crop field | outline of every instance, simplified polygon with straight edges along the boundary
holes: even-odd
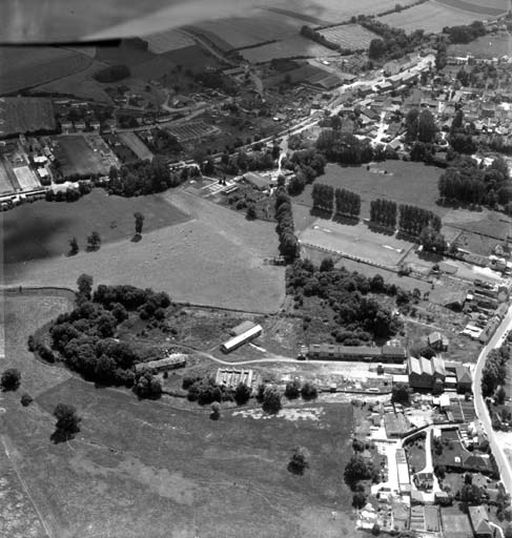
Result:
[[[368,48],[371,40],[377,37],[374,33],[356,24],[347,24],[320,30],[319,33],[331,42],[335,43],[344,49],[359,50]]]
[[[0,95],[17,92],[23,89],[33,87],[71,74],[85,69],[93,60],[86,55],[62,48],[50,47],[0,47],[0,65],[2,65],[2,76],[0,80]]]
[[[202,121],[191,121],[193,122],[188,122],[181,125],[172,125],[166,129],[181,142],[183,142],[203,138],[214,134],[220,130],[216,127],[208,124]]]
[[[299,239],[302,244],[309,245],[326,251],[326,257],[332,251],[365,261],[375,262],[387,267],[397,266],[400,261],[412,247],[411,243],[373,232],[363,223],[355,225],[346,225],[323,219],[318,219],[307,229],[300,234]]]
[[[512,52],[512,43],[511,36],[507,33],[504,32],[497,35],[488,35],[480,38],[467,44],[461,44],[449,45],[448,50],[448,54],[451,56],[466,56],[468,53],[473,55],[476,58],[485,58],[489,59],[495,57],[500,57],[506,55],[510,55]]]
[[[410,204],[429,209],[442,216],[450,210],[437,206],[439,169],[411,162],[395,161],[386,161],[372,165],[368,171],[365,166],[357,167],[343,167],[331,164],[327,165],[325,174],[316,179],[316,182],[331,185],[335,188],[344,188],[360,194],[362,203],[361,216],[367,218],[370,214],[370,202],[375,199],[382,198],[395,201],[399,204]],[[309,184],[302,194],[294,198],[294,201],[312,207],[311,192],[312,188]]]
[[[39,98],[16,97],[12,98],[0,98],[0,112],[3,121],[1,125],[0,136],[6,136],[19,133],[35,132],[41,130],[51,130],[55,129],[55,121],[53,105],[50,99]]]
[[[156,54],[159,54],[195,45],[194,41],[191,37],[180,31],[175,29],[171,29],[146,36],[143,38],[148,42],[150,51]]]
[[[96,282],[116,284],[120,282],[167,291],[177,301],[266,313],[277,311],[284,299],[284,268],[266,265],[263,259],[277,255],[277,237],[273,223],[260,221],[249,222],[242,215],[182,191],[172,190],[159,196],[128,199],[104,196],[99,190],[72,204],[62,203],[58,209],[51,203],[38,203],[22,206],[6,213],[4,219],[5,253],[4,278],[9,284],[74,286],[80,273],[92,274]],[[136,243],[130,241],[134,228],[133,214],[137,210],[146,216],[142,240]],[[85,237],[96,229],[104,239],[100,250],[92,253],[84,252]],[[82,252],[72,257],[64,257],[71,236],[77,237]],[[26,223],[21,230],[15,228],[20,219]],[[40,211],[46,219],[36,218]]]
[[[35,173],[27,166],[13,168],[14,173],[19,184],[22,190],[30,190],[39,188],[41,186]]]
[[[108,173],[110,166],[103,162],[100,152],[94,152],[87,143],[85,137],[81,135],[62,136],[53,139],[55,156],[61,164],[61,169],[64,176],[75,174],[91,174],[98,173],[103,174]]]
[[[354,2],[334,0],[307,0],[296,5],[296,9],[292,10],[292,6],[288,0],[278,0],[270,2],[270,0],[264,2],[272,8],[277,8],[285,10],[290,17],[294,16],[301,21],[304,15],[310,16],[327,24],[332,24],[349,20],[352,16],[356,16],[360,14],[371,15],[376,15],[395,8],[396,4],[395,0],[379,0],[379,3],[372,0],[362,0],[358,2]],[[414,3],[415,0],[404,0],[399,3],[404,7]]]
[[[107,243],[125,238],[129,240],[134,234],[134,222],[133,213],[140,210],[145,216],[143,233],[187,220],[186,215],[157,196],[149,196],[142,198],[123,198],[115,196],[108,196],[102,189],[95,189],[92,193],[73,203],[53,203],[41,201],[30,204],[25,204],[3,214],[2,236],[4,269],[6,275],[10,272],[9,268],[28,261],[63,255],[69,250],[68,240],[75,235],[81,248],[85,249],[87,236],[94,230],[100,233],[104,249]]]
[[[265,11],[257,12],[251,17],[236,17],[225,19],[214,20],[197,23],[194,27],[213,34],[228,43],[231,49],[238,49],[248,47],[278,39],[283,39],[289,37],[296,36],[300,27],[305,23],[303,21],[276,13],[269,13]]]
[[[125,144],[136,154],[139,159],[144,160],[152,160],[154,156],[141,139],[133,132],[123,132],[118,134],[124,144]]]
[[[430,1],[410,8],[397,13],[393,13],[379,18],[380,21],[393,27],[401,28],[409,32],[422,29],[427,33],[433,33],[440,32],[445,26],[453,26],[469,24],[479,18],[477,14],[460,10],[441,3]]]
[[[335,55],[335,52],[319,44],[305,38],[299,35],[265,45],[260,46],[241,51],[242,56],[248,61],[252,63],[261,63],[268,62],[275,58],[323,57],[331,56]]]
[[[480,15],[495,17],[499,16],[507,12],[510,6],[508,0],[486,0],[477,3],[466,0],[435,0],[439,3],[465,11],[474,13]]]

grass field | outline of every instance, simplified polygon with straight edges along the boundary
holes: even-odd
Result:
[[[82,249],[86,247],[86,237],[94,230],[99,232],[103,243],[117,241],[122,238],[131,238],[134,232],[134,223],[133,212],[140,211],[145,215],[144,232],[164,227],[187,220],[186,215],[157,196],[149,196],[142,198],[123,198],[115,196],[109,196],[102,190],[98,189],[75,203],[51,203],[43,201],[20,206],[4,214],[2,230],[3,240],[3,260],[5,264],[22,263],[30,260],[64,255],[69,249],[68,240],[75,235]]]
[[[324,56],[332,56],[336,54],[333,51],[319,44],[309,40],[299,35],[288,38],[272,43],[241,51],[242,56],[248,61],[252,63],[261,63],[270,61],[275,58],[321,57]]]
[[[186,47],[195,45],[194,40],[179,30],[172,29],[145,36],[145,40],[149,43],[149,50],[154,53],[158,54],[180,49]]]
[[[20,133],[24,133],[35,132],[41,130],[46,130],[50,131],[56,128],[53,105],[50,99],[38,98],[14,97],[16,98],[0,98],[0,111],[2,115],[3,123],[1,124],[0,135],[5,136]]]
[[[93,174],[97,173],[104,174],[108,173],[110,167],[110,163],[103,162],[99,152],[94,152],[88,145],[84,136],[80,135],[71,135],[69,136],[63,136],[53,139],[54,145],[54,154],[61,164],[60,168],[64,177],[75,174]]]
[[[447,208],[439,207],[435,204],[438,197],[438,179],[440,175],[440,169],[416,163],[399,161],[385,161],[371,166],[369,171],[366,166],[356,167],[343,167],[331,164],[327,165],[324,175],[317,178],[315,182],[331,185],[335,188],[345,188],[361,195],[362,202],[361,217],[368,218],[370,214],[370,202],[375,199],[382,198],[395,201],[399,204],[410,204],[432,210],[441,216],[448,212]],[[302,194],[294,198],[294,201],[312,207],[311,192],[312,188],[309,184]],[[382,173],[387,170],[387,174]]]
[[[8,165],[0,158],[0,193],[8,193],[13,192],[15,188],[11,182],[7,168]]]
[[[487,58],[500,57],[504,55],[510,55],[512,51],[512,45],[511,36],[507,33],[501,33],[497,35],[489,35],[480,38],[467,44],[462,44],[450,45],[448,48],[448,54],[452,56],[465,56],[469,53],[478,58]]]
[[[7,261],[18,262],[5,264],[5,278],[8,283],[40,285],[65,285],[74,287],[77,277],[84,272],[92,275],[96,282],[116,284],[120,282],[167,291],[174,300],[264,313],[277,311],[284,299],[284,268],[264,264],[264,259],[277,255],[277,238],[273,223],[260,221],[250,222],[237,213],[181,191],[168,191],[165,195],[132,199],[102,198],[99,191],[71,205],[62,204],[58,209],[53,205],[27,205],[6,214],[4,251]],[[69,238],[76,234],[80,247],[84,247],[86,235],[96,229],[104,238],[105,243],[98,252],[91,253],[81,252],[75,257],[54,257],[67,251]],[[142,241],[136,243],[131,242],[134,210],[142,212],[146,217]],[[24,214],[30,216],[21,232],[16,230],[16,225]],[[40,207],[46,218],[37,220],[31,212]],[[192,215],[192,220],[183,223],[183,213]]]
[[[380,21],[393,27],[401,28],[409,32],[422,29],[427,33],[436,33],[442,31],[443,27],[469,24],[479,17],[477,13],[464,11],[434,1],[430,1],[399,12],[390,14],[379,18]]]
[[[0,95],[17,92],[23,89],[36,86],[87,68],[93,60],[86,55],[62,48],[50,47],[0,47],[0,65],[2,65],[2,76],[0,80]]]
[[[100,389],[71,376],[66,370],[46,366],[35,361],[26,350],[26,338],[36,327],[67,308],[60,298],[23,295],[7,298],[7,332],[11,338],[5,366],[18,367],[22,372],[22,386],[18,393],[5,393],[1,404],[7,410],[0,418],[3,439],[9,448],[10,458],[1,457],[2,475],[8,479],[9,496],[17,494],[17,506],[2,505],[3,514],[10,509],[23,510],[25,527],[6,534],[10,538],[26,538],[29,524],[36,531],[42,530],[34,514],[36,507],[52,536],[89,538],[104,536],[115,538],[164,537],[315,537],[356,536],[349,514],[350,493],[342,481],[343,468],[349,456],[352,409],[350,404],[308,404],[306,410],[311,418],[294,421],[291,413],[263,420],[247,407],[243,415],[224,408],[220,421],[209,420],[209,409],[174,407],[171,400],[139,402],[132,394],[121,390]],[[82,418],[81,431],[70,443],[53,445],[49,440],[54,428],[53,409],[58,401],[75,405]],[[300,444],[310,451],[310,467],[302,477],[290,474],[286,467],[293,449]],[[36,399],[30,407],[24,409],[19,402],[20,391],[29,391]],[[16,467],[32,499],[32,505],[21,495],[22,487],[13,471]]]
[[[375,34],[356,24],[350,24],[346,25],[342,25],[321,30],[318,32],[328,40],[336,44],[345,49],[359,50],[368,48],[371,40],[377,37]]]

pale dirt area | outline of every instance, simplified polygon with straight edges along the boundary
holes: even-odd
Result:
[[[319,407],[313,408],[299,408],[283,409],[276,415],[271,415],[267,414],[261,409],[254,409],[242,410],[233,412],[233,416],[239,415],[245,418],[249,417],[257,420],[264,419],[280,418],[294,422],[306,420],[319,421],[324,412],[323,408]]]
[[[60,257],[28,262],[19,265],[19,271],[12,270],[6,278],[7,285],[76,287],[77,277],[83,273],[91,274],[96,284],[126,284],[168,292],[172,299],[181,302],[267,313],[277,311],[285,298],[284,268],[263,264],[264,258],[277,255],[277,235],[271,222],[249,222],[242,216],[232,211],[193,196],[183,191],[166,193],[165,198],[191,215],[193,220],[144,234],[140,242],[134,243],[127,239],[103,245],[98,252],[81,252],[73,257]]]
[[[499,443],[503,448],[506,455],[510,463],[512,464],[512,432],[495,431],[495,435]]]

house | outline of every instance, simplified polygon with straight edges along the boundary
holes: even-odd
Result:
[[[179,368],[185,366],[187,358],[186,354],[177,353],[173,353],[161,359],[157,360],[150,361],[142,363],[136,364],[135,368],[137,372],[141,372],[146,370],[160,372],[174,369]]]
[[[440,331],[435,331],[428,335],[427,340],[430,347],[437,351],[447,351],[449,342],[446,336],[439,332]]]
[[[477,506],[471,506],[468,508],[470,521],[473,529],[474,535],[477,538],[493,538],[493,532],[489,524],[489,520],[486,508],[482,505]]]
[[[468,367],[458,364],[455,370],[457,382],[457,392],[461,393],[461,394],[472,391],[472,376],[470,371]]]

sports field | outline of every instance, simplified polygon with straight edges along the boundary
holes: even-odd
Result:
[[[476,58],[485,58],[489,59],[495,57],[499,57],[512,54],[512,41],[511,36],[507,33],[501,33],[498,35],[492,35],[484,36],[467,44],[461,44],[449,45],[448,50],[448,54],[452,56],[467,56],[468,53],[473,55]]]
[[[400,161],[385,161],[370,165],[370,171],[365,166],[355,167],[343,167],[331,164],[327,165],[325,174],[316,179],[317,183],[329,184],[336,188],[344,188],[360,194],[362,201],[361,216],[368,219],[370,215],[370,202],[375,199],[382,198],[395,201],[399,204],[410,204],[432,210],[441,216],[448,212],[448,209],[435,205],[438,198],[438,179],[441,172],[439,168],[426,166],[420,163],[416,163]],[[312,186],[308,185],[302,194],[294,198],[295,202],[305,204],[312,208],[311,190]]]
[[[374,33],[356,24],[347,24],[323,29],[318,32],[329,41],[336,44],[345,49],[359,50],[368,48],[371,40],[377,37]]]
[[[163,195],[130,199],[107,197],[96,191],[74,204],[37,203],[21,207],[6,213],[4,254],[7,262],[4,267],[6,281],[13,284],[74,286],[78,276],[84,272],[92,275],[96,282],[116,284],[120,282],[167,291],[171,297],[179,301],[266,313],[278,310],[284,299],[284,268],[264,264],[264,259],[277,255],[277,237],[273,223],[263,221],[249,222],[242,215],[182,191],[171,190]],[[104,239],[100,250],[93,253],[83,252],[86,236],[96,229]],[[142,241],[131,243],[134,227],[133,214],[137,210],[146,216]],[[65,257],[69,239],[74,234],[77,238],[82,252],[72,257]],[[16,227],[21,218],[26,223],[20,232]],[[45,218],[38,218],[36,210],[42,212]],[[188,222],[184,214],[193,217]]]
[[[327,256],[329,252],[356,258],[360,260],[378,264],[388,267],[395,267],[412,247],[411,243],[371,231],[363,222],[353,225],[340,224],[331,220],[317,219],[313,224],[299,235],[300,243],[308,246],[312,246],[318,249],[325,250]]]
[[[335,52],[317,43],[307,39],[299,35],[285,39],[265,45],[260,46],[241,51],[242,56],[248,61],[252,63],[261,63],[270,61],[275,58],[317,57],[335,56]]]
[[[263,420],[259,412],[238,414],[223,408],[221,420],[209,420],[209,409],[174,407],[172,400],[139,401],[128,391],[100,389],[71,376],[67,370],[47,366],[35,361],[26,348],[26,340],[36,327],[62,312],[68,306],[60,298],[24,296],[7,298],[6,305],[10,352],[3,367],[18,367],[22,374],[22,386],[18,393],[4,393],[1,405],[8,411],[1,416],[2,438],[9,446],[10,460],[0,462],[8,473],[10,490],[24,491],[13,470],[17,468],[31,499],[17,495],[17,504],[2,504],[1,515],[23,507],[25,528],[9,533],[9,538],[27,538],[29,524],[43,536],[40,528],[44,525],[50,536],[65,536],[126,538],[179,536],[273,538],[356,536],[349,518],[351,495],[341,477],[348,457],[352,424],[351,404],[307,404],[308,418],[293,420],[285,415]],[[74,404],[82,418],[81,431],[70,443],[53,445],[49,439],[55,423],[51,413],[58,402]],[[302,477],[290,474],[286,467],[293,449],[300,444],[310,451],[310,467]],[[25,409],[19,403],[20,391],[28,391],[36,400]],[[42,518],[37,522],[36,509]]]
[[[35,173],[27,166],[23,166],[21,167],[13,168],[14,173],[19,184],[22,190],[30,190],[39,188],[41,186]]]
[[[393,13],[379,18],[380,21],[393,27],[401,28],[409,32],[422,29],[427,33],[436,33],[441,31],[445,26],[453,26],[469,24],[475,20],[483,17],[473,12],[463,11],[445,4],[430,1],[399,12]]]
[[[122,238],[130,239],[134,232],[134,212],[139,211],[145,215],[144,232],[186,221],[186,215],[157,196],[150,196],[138,198],[123,198],[115,196],[108,196],[102,189],[98,189],[74,203],[53,203],[42,201],[30,204],[25,204],[3,214],[2,236],[5,273],[8,274],[10,264],[24,263],[33,260],[64,255],[69,249],[68,240],[75,235],[81,248],[85,249],[87,236],[94,230],[99,232],[103,243],[117,241]]]
[[[61,164],[61,171],[65,177],[74,174],[93,174],[97,173],[104,174],[109,173],[110,165],[102,161],[101,154],[92,150],[87,143],[85,137],[81,135],[71,135],[53,138],[55,155]]]

